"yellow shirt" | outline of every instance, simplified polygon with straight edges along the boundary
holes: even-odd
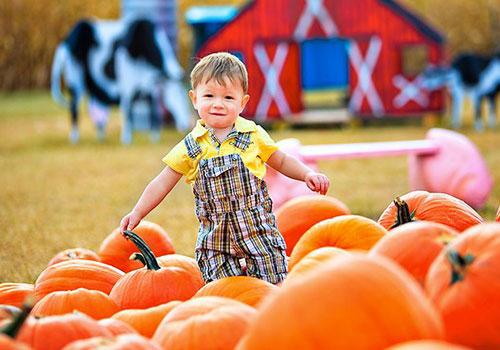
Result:
[[[204,123],[200,118],[191,133],[191,134],[201,147],[202,151],[202,156],[195,159],[189,157],[184,140],[180,141],[162,160],[173,170],[186,176],[186,182],[191,183],[195,181],[198,171],[198,163],[200,159],[207,159],[218,156],[222,156],[235,153],[235,148],[231,143],[234,138],[227,138],[223,140],[219,148],[215,147],[210,138],[209,130],[205,128]],[[265,163],[272,154],[277,150],[278,146],[263,128],[252,121],[239,117],[235,122],[236,131],[241,132],[251,132],[251,143],[246,150],[241,152],[239,148],[236,149],[246,167],[256,176],[261,179],[265,176],[266,170]]]

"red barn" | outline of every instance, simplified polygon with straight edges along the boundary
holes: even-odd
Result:
[[[353,113],[362,117],[404,116],[442,109],[442,96],[440,91],[427,91],[420,85],[422,72],[428,64],[439,64],[444,58],[444,39],[439,33],[393,0],[254,0],[249,3],[231,20],[205,42],[197,54],[198,58],[217,51],[228,51],[238,56],[246,64],[250,78],[249,87],[250,100],[245,111],[247,117],[274,119],[311,108],[338,107],[347,103]]]

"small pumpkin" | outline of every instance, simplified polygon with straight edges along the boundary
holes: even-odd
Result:
[[[11,305],[17,307],[21,307],[25,301],[28,297],[34,295],[34,285],[26,283],[0,283],[0,304],[7,305]]]
[[[135,334],[122,334],[112,338],[106,337],[97,337],[73,342],[64,347],[63,350],[162,350],[161,347],[142,336]]]
[[[183,301],[191,298],[205,283],[200,278],[199,271],[194,274],[191,268],[186,269],[180,265],[175,266],[161,267],[153,253],[146,243],[136,233],[129,231],[125,231],[125,236],[129,239],[137,246],[141,253],[134,253],[133,257],[143,262],[146,267],[141,269],[130,271],[117,281],[110,293],[110,297],[116,302],[120,309],[143,309],[162,304],[174,300],[179,300]]]
[[[478,349],[495,349],[500,348],[500,333],[497,328],[500,323],[500,252],[500,223],[486,223],[471,227],[450,243],[439,255],[432,264],[428,272],[425,285],[427,293],[442,315],[446,331],[448,341]]]
[[[204,296],[217,296],[230,298],[254,307],[262,300],[271,293],[275,292],[280,288],[266,281],[256,278],[248,276],[232,276],[223,278],[210,282],[203,287],[195,294],[193,298]]]
[[[139,251],[135,245],[131,241],[123,239],[122,233],[117,227],[102,242],[98,251],[98,255],[102,262],[113,266],[125,272],[131,272],[144,266],[138,261],[128,259],[132,254]],[[144,220],[134,229],[136,233],[141,236],[153,252],[155,256],[161,256],[176,253],[171,239],[165,230],[159,224]]]
[[[428,269],[434,260],[445,247],[449,243],[458,236],[458,232],[449,227],[439,223],[419,221],[420,222],[413,222],[397,227],[392,230],[375,244],[371,249],[370,254],[381,254],[391,259],[397,263],[408,272],[423,286],[425,281]]]
[[[99,290],[107,294],[109,294],[113,286],[125,273],[112,266],[104,263],[90,260],[73,259],[48,266],[38,277],[35,283],[35,299],[40,300],[46,295],[55,291],[59,291],[74,290],[80,288],[84,288],[92,290]]]
[[[287,246],[286,252],[289,257],[294,247],[302,235],[311,227],[315,224],[326,219],[332,218],[337,216],[350,214],[349,208],[341,201],[333,197],[327,196],[305,195],[291,199],[284,204],[275,212],[277,227],[284,238]]]
[[[302,236],[293,250],[289,262],[289,269],[293,270],[294,266],[306,255],[310,252],[321,247],[329,246],[340,248],[347,250],[368,250],[381,238],[388,232],[385,229],[374,221],[370,219],[357,215],[345,215],[321,221],[313,226]]]
[[[49,266],[57,263],[63,261],[75,259],[83,259],[96,261],[100,261],[99,257],[96,253],[89,249],[85,248],[71,248],[58,253],[50,260],[48,264]]]
[[[76,310],[89,316],[97,320],[110,317],[120,310],[115,302],[105,293],[97,290],[90,290],[83,288],[66,291],[57,291],[47,294],[40,300],[36,304],[33,309],[32,314],[36,316],[43,316],[60,315],[72,312]]]
[[[160,345],[165,349],[180,349],[187,350],[210,349],[232,350],[246,331],[257,312],[254,308],[232,299],[212,296],[205,296],[186,301],[167,314],[157,329],[152,340]]]
[[[386,350],[473,350],[473,349],[459,345],[449,343],[444,341],[430,340],[418,340],[416,341],[411,341],[397,344],[385,349]]]
[[[98,320],[98,324],[103,327],[110,331],[113,336],[117,336],[123,334],[137,334],[137,331],[132,327],[126,323],[121,321],[121,320],[110,318],[106,318]]]
[[[167,303],[145,309],[129,309],[123,310],[113,315],[112,319],[119,320],[131,326],[140,334],[146,337],[151,338],[159,325],[163,319],[169,312],[182,303],[181,301],[172,301]]]
[[[483,222],[482,217],[471,207],[463,201],[450,195],[443,193],[430,193],[426,191],[413,191],[395,199],[384,211],[377,222],[388,230],[412,221],[428,221],[440,223],[455,229],[460,232],[472,226]]]

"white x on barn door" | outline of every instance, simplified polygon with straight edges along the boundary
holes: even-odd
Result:
[[[414,80],[407,79],[401,75],[397,75],[393,77],[393,83],[401,92],[395,97],[393,101],[393,105],[397,108],[401,108],[411,101],[414,101],[421,106],[425,107],[429,105],[428,91],[424,89],[421,85],[421,75],[417,76]]]
[[[354,111],[360,111],[361,109],[364,98],[366,98],[375,116],[381,116],[385,109],[373,82],[372,76],[381,51],[382,42],[380,38],[376,36],[372,36],[369,42],[367,51],[365,56],[362,55],[359,45],[356,41],[351,41],[348,52],[349,52],[349,59],[358,77],[358,81],[356,86],[353,91],[349,104],[351,109]]]
[[[299,20],[296,28],[294,34],[295,39],[300,40],[305,39],[314,19],[317,18],[320,24],[326,35],[326,36],[330,37],[338,33],[337,27],[335,23],[331,17],[328,11],[324,6],[324,0],[306,0],[306,5],[303,11]]]
[[[285,43],[278,43],[274,57],[271,61],[263,44],[256,44],[254,47],[254,53],[262,73],[265,79],[265,84],[261,94],[259,102],[255,113],[257,118],[261,118],[266,116],[273,100],[275,101],[279,111],[282,115],[290,113],[290,108],[285,95],[279,82],[279,78],[289,51],[289,44]]]

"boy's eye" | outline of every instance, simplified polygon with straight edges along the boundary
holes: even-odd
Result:
[[[211,94],[205,94],[204,97],[209,97],[209,98],[214,96]]]
[[[232,100],[234,98],[231,96],[227,96],[224,98]]]

